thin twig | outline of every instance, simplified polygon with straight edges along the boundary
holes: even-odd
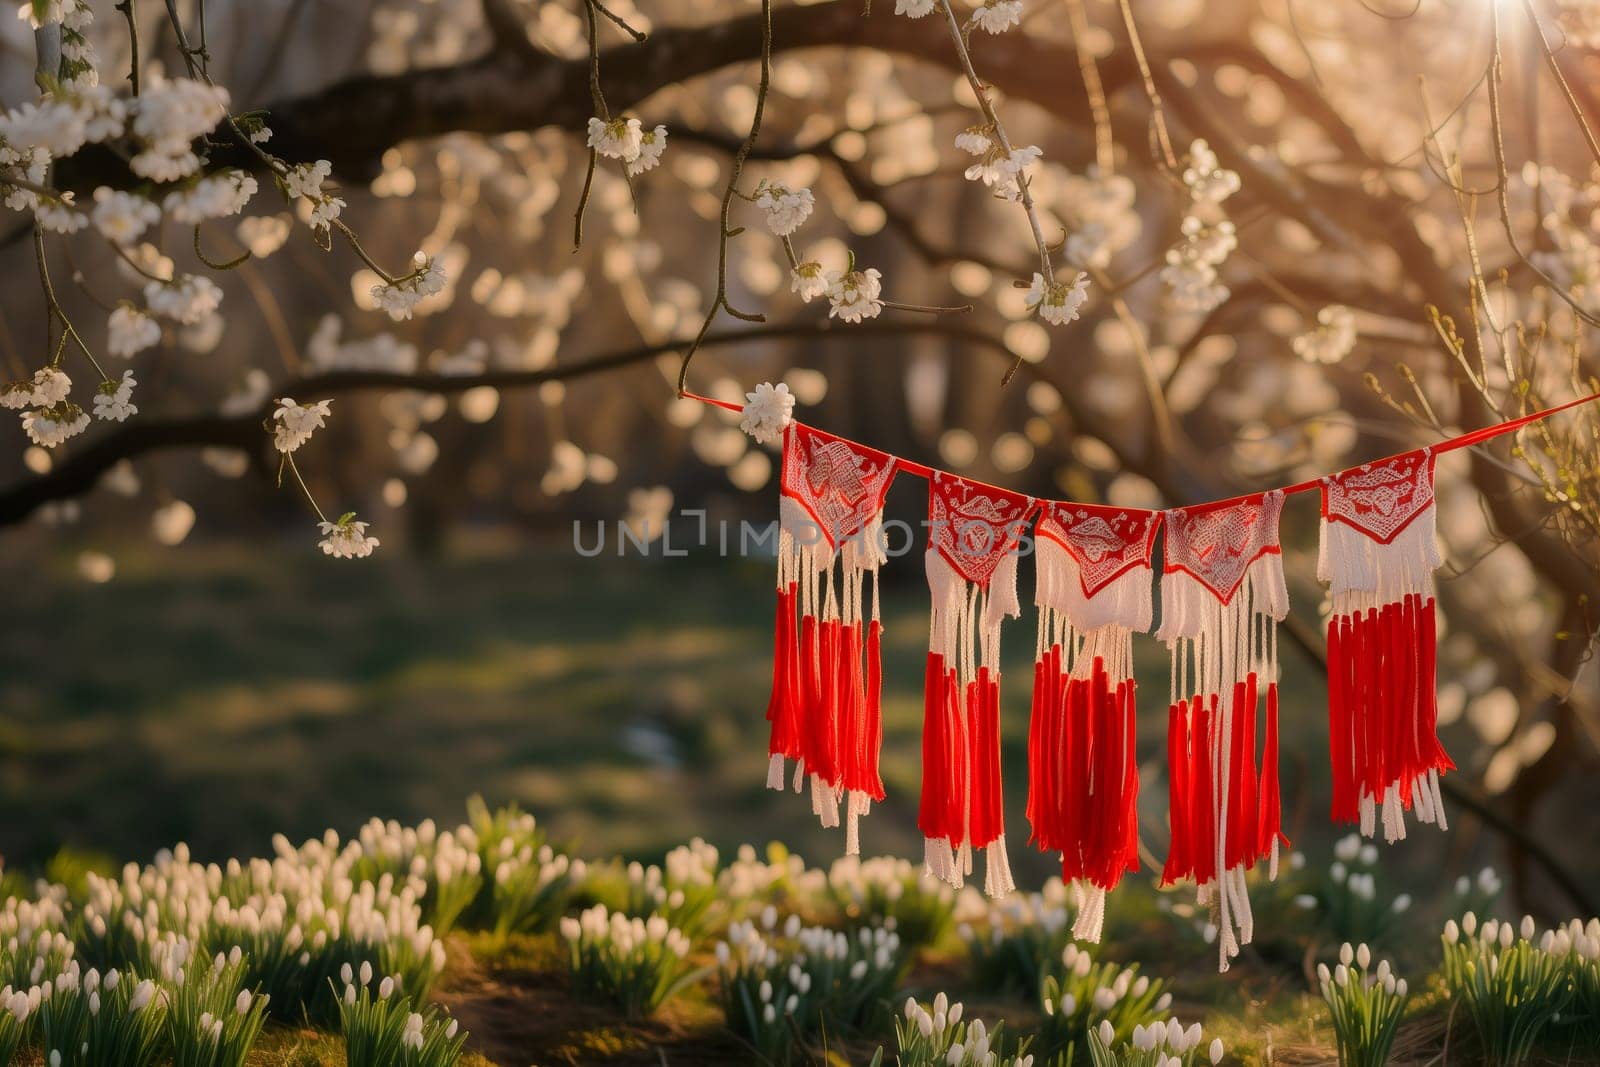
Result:
[[[729,175],[722,199],[719,218],[719,248],[716,292],[706,315],[693,341],[683,353],[678,374],[677,391],[680,396],[686,393],[688,371],[691,361],[708,334],[720,311],[726,311],[735,318],[748,322],[765,322],[764,315],[740,312],[730,304],[727,294],[727,281],[730,240],[743,230],[730,228],[731,207],[745,163],[758,138],[770,85],[772,42],[772,0],[762,0],[762,38],[760,68],[755,106],[748,134],[732,158]]]

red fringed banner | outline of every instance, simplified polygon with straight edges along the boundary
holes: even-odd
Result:
[[[926,665],[922,792],[918,823],[925,840],[925,866],[929,873],[959,888],[971,873],[973,850],[985,851],[985,892],[1000,897],[1014,889],[1005,846],[999,727],[1000,635],[1002,618],[1021,614],[1017,591],[1017,547],[1036,504],[1032,498],[934,471],[930,477],[930,524],[926,568],[932,599],[929,651]]]
[[[1157,637],[1169,645],[1173,659],[1169,714],[1169,784],[1172,842],[1162,883],[1194,878],[1201,903],[1210,904],[1218,931],[1220,970],[1253,937],[1253,923],[1244,873],[1265,857],[1275,879],[1282,835],[1277,777],[1277,685],[1276,624],[1288,611],[1278,529],[1284,493],[1276,490],[1237,502],[1166,511],[1162,588],[1162,621]],[[1256,724],[1262,689],[1265,693],[1265,738],[1258,777]]]
[[[777,587],[778,594],[773,685],[767,715],[770,722],[768,787],[783,789],[785,759],[796,760],[794,786],[797,793],[810,780],[812,807],[825,827],[839,826],[839,802],[845,798],[848,855],[859,852],[857,819],[885,797],[878,766],[882,734],[880,700],[878,570],[886,558],[882,546],[882,506],[897,465],[892,456],[796,423],[784,435]],[[864,594],[864,578],[872,575],[870,612]]]
[[[1436,735],[1434,570],[1442,563],[1436,542],[1432,452],[1427,448],[1323,478],[1318,577],[1329,583],[1333,610],[1328,626],[1330,755],[1333,769],[1332,819],[1336,822],[1358,822],[1363,835],[1373,837],[1380,812],[1386,842],[1405,838],[1404,810],[1412,810],[1420,822],[1448,828],[1439,788],[1439,774],[1455,768]]]
[[[1037,523],[1035,549],[1039,619],[1030,725],[1028,814],[1034,843],[1043,850],[1062,852],[1062,880],[1070,886],[1079,909],[1072,932],[1079,940],[1100,941],[1107,895],[1127,872],[1138,870],[1138,781],[1135,685],[1132,673],[1132,633],[1148,631],[1152,614],[1151,550],[1161,516],[1148,511],[1046,501]]]

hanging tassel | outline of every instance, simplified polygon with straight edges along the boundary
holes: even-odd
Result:
[[[847,854],[859,852],[858,820],[883,793],[878,771],[878,747],[881,741],[879,644],[876,574],[886,557],[881,538],[881,507],[898,465],[893,457],[793,422],[785,430],[781,483],[778,592],[773,687],[767,712],[771,722],[767,786],[782,789],[786,760],[795,759],[794,789],[800,793],[809,782],[812,810],[826,828],[839,826],[843,801]],[[864,618],[863,587],[867,572],[874,576],[872,623]]]
[[[1000,633],[1002,619],[1021,613],[1016,593],[1016,547],[1034,507],[1033,499],[934,471],[930,477],[930,539],[926,559],[931,596],[930,653],[939,653],[942,677],[936,680],[931,667],[925,682],[924,775],[920,825],[925,838],[925,870],[959,889],[972,872],[974,852],[985,854],[985,892],[999,898],[1014,889],[1005,842],[999,729]],[[935,686],[946,693],[934,724]],[[930,749],[944,752],[947,766],[930,757]]]
[[[1329,584],[1334,613],[1329,623],[1329,723],[1334,782],[1333,820],[1357,823],[1362,834],[1375,837],[1380,826],[1387,843],[1406,837],[1406,810],[1421,822],[1447,826],[1438,791],[1438,776],[1455,767],[1437,738],[1433,572],[1441,563],[1436,542],[1432,452],[1425,448],[1380,463],[1357,467],[1323,479],[1318,575]]]
[[[1211,908],[1218,931],[1219,970],[1226,971],[1233,956],[1253,938],[1253,917],[1244,874],[1265,858],[1274,876],[1278,823],[1275,624],[1288,613],[1277,528],[1284,494],[1276,491],[1236,502],[1169,511],[1162,583],[1163,618],[1157,636],[1168,644],[1173,659],[1173,690],[1169,722],[1169,792],[1174,796],[1173,839],[1162,881],[1191,877],[1197,884],[1197,899]],[[1264,679],[1268,707],[1267,746],[1258,769],[1256,737]],[[1188,703],[1186,738],[1181,707]]]
[[[1047,501],[1041,513],[1036,541],[1037,583],[1035,598],[1042,616],[1036,655],[1037,697],[1035,711],[1042,752],[1032,774],[1047,776],[1042,794],[1051,797],[1051,806],[1033,805],[1034,839],[1041,849],[1061,851],[1061,873],[1079,907],[1072,931],[1076,939],[1097,941],[1103,929],[1106,896],[1126,872],[1137,869],[1137,823],[1136,691],[1132,676],[1131,633],[1149,629],[1152,608],[1151,551],[1160,516],[1152,512]]]

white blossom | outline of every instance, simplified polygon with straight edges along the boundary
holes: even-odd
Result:
[[[331,400],[323,400],[307,405],[301,405],[291,398],[278,399],[278,406],[273,415],[274,425],[274,446],[279,452],[287,454],[295,451],[308,441],[315,431],[325,425],[325,419],[331,415]]]
[[[854,270],[845,273],[829,272],[827,296],[831,304],[829,318],[837,317],[846,322],[854,323],[877,316],[882,311],[881,288],[881,273],[876,269]]]
[[[99,232],[108,239],[120,245],[128,245],[137,240],[148,228],[157,224],[161,216],[160,208],[147,198],[136,194],[101,186],[94,190],[93,198],[95,203],[90,213],[91,220]]]
[[[208,278],[200,275],[183,275],[170,282],[151,280],[145,286],[143,292],[145,302],[150,312],[184,325],[193,325],[215,313],[222,301],[222,290]]]
[[[70,394],[72,384],[68,374],[54,367],[44,367],[35,372],[32,381],[32,393],[27,403],[45,407],[53,406],[67,399]]]
[[[791,291],[799,294],[802,300],[808,303],[813,299],[826,294],[831,283],[827,274],[818,261],[806,261],[791,270]]]
[[[70,402],[63,402],[54,406],[24,412],[21,418],[22,427],[31,441],[41,447],[52,448],[68,439],[81,433],[88,427],[91,418],[79,406]]]
[[[1041,319],[1053,325],[1062,325],[1078,319],[1081,308],[1087,298],[1089,279],[1087,274],[1079,272],[1070,283],[1058,281],[1049,284],[1041,273],[1035,272],[1025,299],[1026,306],[1038,313]]]
[[[1357,338],[1354,314],[1350,308],[1340,305],[1328,305],[1317,312],[1317,326],[1293,338],[1291,345],[1294,352],[1307,362],[1329,364],[1338,363],[1348,356],[1355,346]]]
[[[999,34],[1020,23],[1023,6],[1021,0],[985,0],[984,4],[975,11],[972,18],[982,29],[991,34]]]
[[[933,12],[935,5],[934,0],[896,0],[895,14],[915,19],[924,17]]]
[[[766,223],[771,232],[778,236],[786,236],[795,232],[813,212],[816,197],[808,187],[792,190],[778,184],[765,184],[758,192],[754,203],[766,213]]]
[[[774,386],[766,381],[757,385],[755,390],[746,394],[747,402],[741,413],[740,429],[754,438],[758,443],[772,444],[781,441],[784,429],[792,422],[792,415],[795,399],[784,382]]]
[[[1216,155],[1205,140],[1199,138],[1191,144],[1188,167],[1184,171],[1182,177],[1194,200],[1218,205],[1240,189],[1240,178],[1237,173],[1221,167]]]
[[[102,382],[94,399],[94,416],[101,419],[120,422],[137,413],[137,408],[131,401],[132,392],[137,383],[131,370],[125,370],[120,381],[109,379]]]
[[[79,231],[88,225],[89,217],[77,209],[72,191],[64,191],[49,197],[37,197],[34,211],[35,217],[42,228],[50,232],[61,234],[69,234]]]
[[[654,169],[658,164],[666,146],[668,131],[666,127],[658,124],[653,130],[641,132],[639,146],[636,156],[625,163],[625,172],[630,178]]]
[[[379,538],[366,536],[367,522],[354,521],[354,514],[342,516],[338,522],[321,522],[318,528],[325,538],[318,544],[326,555],[344,559],[367,558],[380,544]],[[392,979],[384,978],[385,982],[392,988]]]
[[[641,154],[643,133],[641,121],[636,118],[618,118],[607,121],[597,117],[590,117],[588,124],[587,146],[602,156],[620,160],[627,163],[636,159]]]
[[[128,358],[157,344],[161,337],[161,328],[156,320],[139,309],[128,304],[121,304],[109,314],[107,336],[107,351],[114,356]]]
[[[413,257],[413,273],[394,282],[374,285],[371,290],[372,299],[395,321],[411,319],[414,309],[422,300],[443,290],[446,282],[445,272],[438,262],[419,251]]]
[[[984,156],[996,147],[996,132],[992,123],[967,127],[955,137],[955,147],[974,156]]]
[[[175,222],[187,225],[196,225],[208,219],[228,217],[240,213],[257,191],[258,183],[254,177],[239,169],[230,169],[207,176],[168,194],[163,202],[164,209]]]

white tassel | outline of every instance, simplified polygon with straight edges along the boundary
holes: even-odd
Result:
[[[1009,865],[1005,839],[1003,835],[989,844],[985,851],[985,892],[988,897],[998,899],[1007,896],[1016,888]]]
[[[793,791],[797,794],[801,793],[806,779],[803,757],[796,762],[793,781]]]
[[[767,789],[782,791],[785,783],[784,766],[784,756],[779,753],[775,753],[770,756],[766,785]]]

